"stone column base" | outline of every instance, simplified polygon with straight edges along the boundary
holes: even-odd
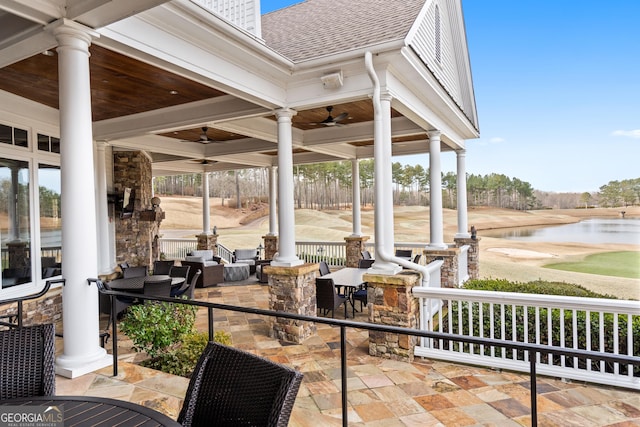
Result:
[[[412,296],[412,288],[418,285],[421,277],[419,273],[412,271],[404,271],[396,275],[387,275],[365,274],[362,279],[368,283],[368,298],[370,309],[370,322],[382,325],[397,326],[415,329],[419,323],[419,299]],[[415,348],[419,337],[374,331],[369,331],[369,355],[408,362],[413,361]]]
[[[361,253],[365,248],[365,243],[369,240],[369,236],[350,236],[344,238],[346,245],[346,267],[351,267],[358,268],[359,261],[362,257]]]
[[[441,250],[425,249],[423,252],[427,265],[434,260],[443,260],[444,263],[441,269],[441,282],[440,286],[443,288],[458,288],[458,258],[461,250],[457,248],[441,249]]]
[[[468,271],[469,279],[478,279],[480,275],[479,272],[480,271],[479,264],[479,246],[480,238],[454,238],[454,241],[457,247],[460,247],[464,245],[469,245],[470,247],[468,253]]]
[[[197,241],[197,250],[213,250],[214,256],[218,256],[217,249],[217,242],[218,234],[213,234],[204,233],[196,235]]]
[[[262,237],[264,241],[265,252],[264,257],[265,260],[272,260],[277,252],[278,250],[278,235],[266,235]]]
[[[315,289],[315,279],[318,274],[319,268],[318,264],[304,264],[299,266],[290,267],[268,266],[263,267],[264,273],[268,275],[269,293],[269,309],[275,311],[281,311],[315,317],[317,308]],[[316,333],[316,325],[312,322],[302,322],[290,319],[280,318],[274,318],[270,337],[280,340],[299,344]]]

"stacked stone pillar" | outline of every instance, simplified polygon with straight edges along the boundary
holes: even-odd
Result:
[[[116,259],[117,263],[126,262],[133,266],[151,266],[154,260],[159,259],[158,247],[153,245],[154,239],[158,236],[161,222],[164,217],[164,213],[154,211],[151,201],[153,196],[152,185],[152,170],[150,157],[142,151],[119,151],[113,153],[114,169],[113,181],[115,194],[123,195],[125,188],[131,188],[134,210],[131,216],[116,216],[115,226],[116,240]]]
[[[369,236],[351,236],[345,237],[346,247],[346,267],[350,267],[357,268],[361,258],[361,254],[365,249],[365,244],[368,239],[369,241]]]
[[[214,256],[218,256],[218,248],[217,244],[218,234],[211,234],[204,233],[196,235],[197,241],[197,250],[213,250]]]
[[[266,235],[262,237],[264,241],[265,252],[264,259],[267,260],[271,260],[274,258],[275,254],[278,250],[278,235]]]
[[[315,280],[319,271],[319,264],[303,264],[295,267],[264,266],[264,272],[268,275],[269,293],[269,310],[279,311],[308,316],[315,316],[317,309],[315,286]],[[303,322],[295,320],[282,318],[275,318],[271,332],[272,337],[280,340],[299,344],[316,333],[316,325],[312,322]]]
[[[441,282],[440,286],[443,288],[454,288],[458,287],[458,261],[460,252],[460,248],[450,248],[446,249],[425,249],[423,252],[427,265],[431,262],[442,259],[443,263],[441,270]]]
[[[387,275],[365,274],[362,279],[368,283],[369,321],[379,325],[395,326],[416,329],[419,322],[419,299],[412,296],[412,288],[418,285],[421,277],[419,273],[407,270],[395,275]],[[415,348],[418,338],[414,336],[388,333],[375,331],[369,331],[369,354],[378,357],[408,362],[413,361]]]
[[[478,279],[480,276],[479,272],[480,268],[479,261],[480,248],[479,247],[479,241],[482,239],[475,237],[477,238],[454,238],[454,241],[457,247],[461,247],[465,245],[469,245],[470,247],[468,253],[468,271],[469,279]]]

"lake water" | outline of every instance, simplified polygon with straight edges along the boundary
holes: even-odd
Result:
[[[480,237],[485,236],[535,242],[572,242],[594,244],[604,244],[608,243],[619,244],[629,244],[640,245],[640,219],[589,219],[577,223],[553,226],[515,228],[502,230],[486,230],[479,233]]]

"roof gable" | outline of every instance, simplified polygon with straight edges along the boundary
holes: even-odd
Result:
[[[405,39],[426,0],[306,0],[306,1],[266,14],[262,16],[262,35],[267,45],[291,60],[298,62],[354,49],[383,42]]]

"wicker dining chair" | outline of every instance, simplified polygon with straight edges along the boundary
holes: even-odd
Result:
[[[137,267],[130,267],[126,268],[123,272],[123,278],[143,277],[148,275],[148,267],[146,266],[139,266]]]
[[[174,260],[155,260],[153,263],[153,274],[156,275],[169,275],[171,270],[174,265]]]
[[[180,297],[185,296],[189,299],[193,300],[194,298],[195,288],[198,280],[202,272],[201,270],[197,270],[197,271],[193,276],[191,282],[187,282],[185,279],[185,283],[179,288],[175,292],[172,288],[171,295],[173,297]]]
[[[327,315],[328,312],[331,312],[332,317],[335,317],[335,310],[344,304],[344,311],[345,320],[347,317],[347,305],[349,301],[346,295],[338,293],[333,279],[329,278],[316,278],[316,296],[317,308],[321,313],[323,315]]]
[[[55,396],[55,361],[54,324],[41,324],[0,331],[0,400],[25,397],[40,396]]]
[[[177,420],[184,427],[207,426],[256,426],[283,427],[287,426],[302,378],[303,374],[288,367],[235,348],[222,345],[211,341],[205,349],[198,362],[191,377],[182,408]]]
[[[143,293],[145,296],[158,297],[170,297],[172,278],[168,278],[166,279],[151,281],[145,281],[143,287]],[[150,300],[145,300],[145,302],[153,302]]]

